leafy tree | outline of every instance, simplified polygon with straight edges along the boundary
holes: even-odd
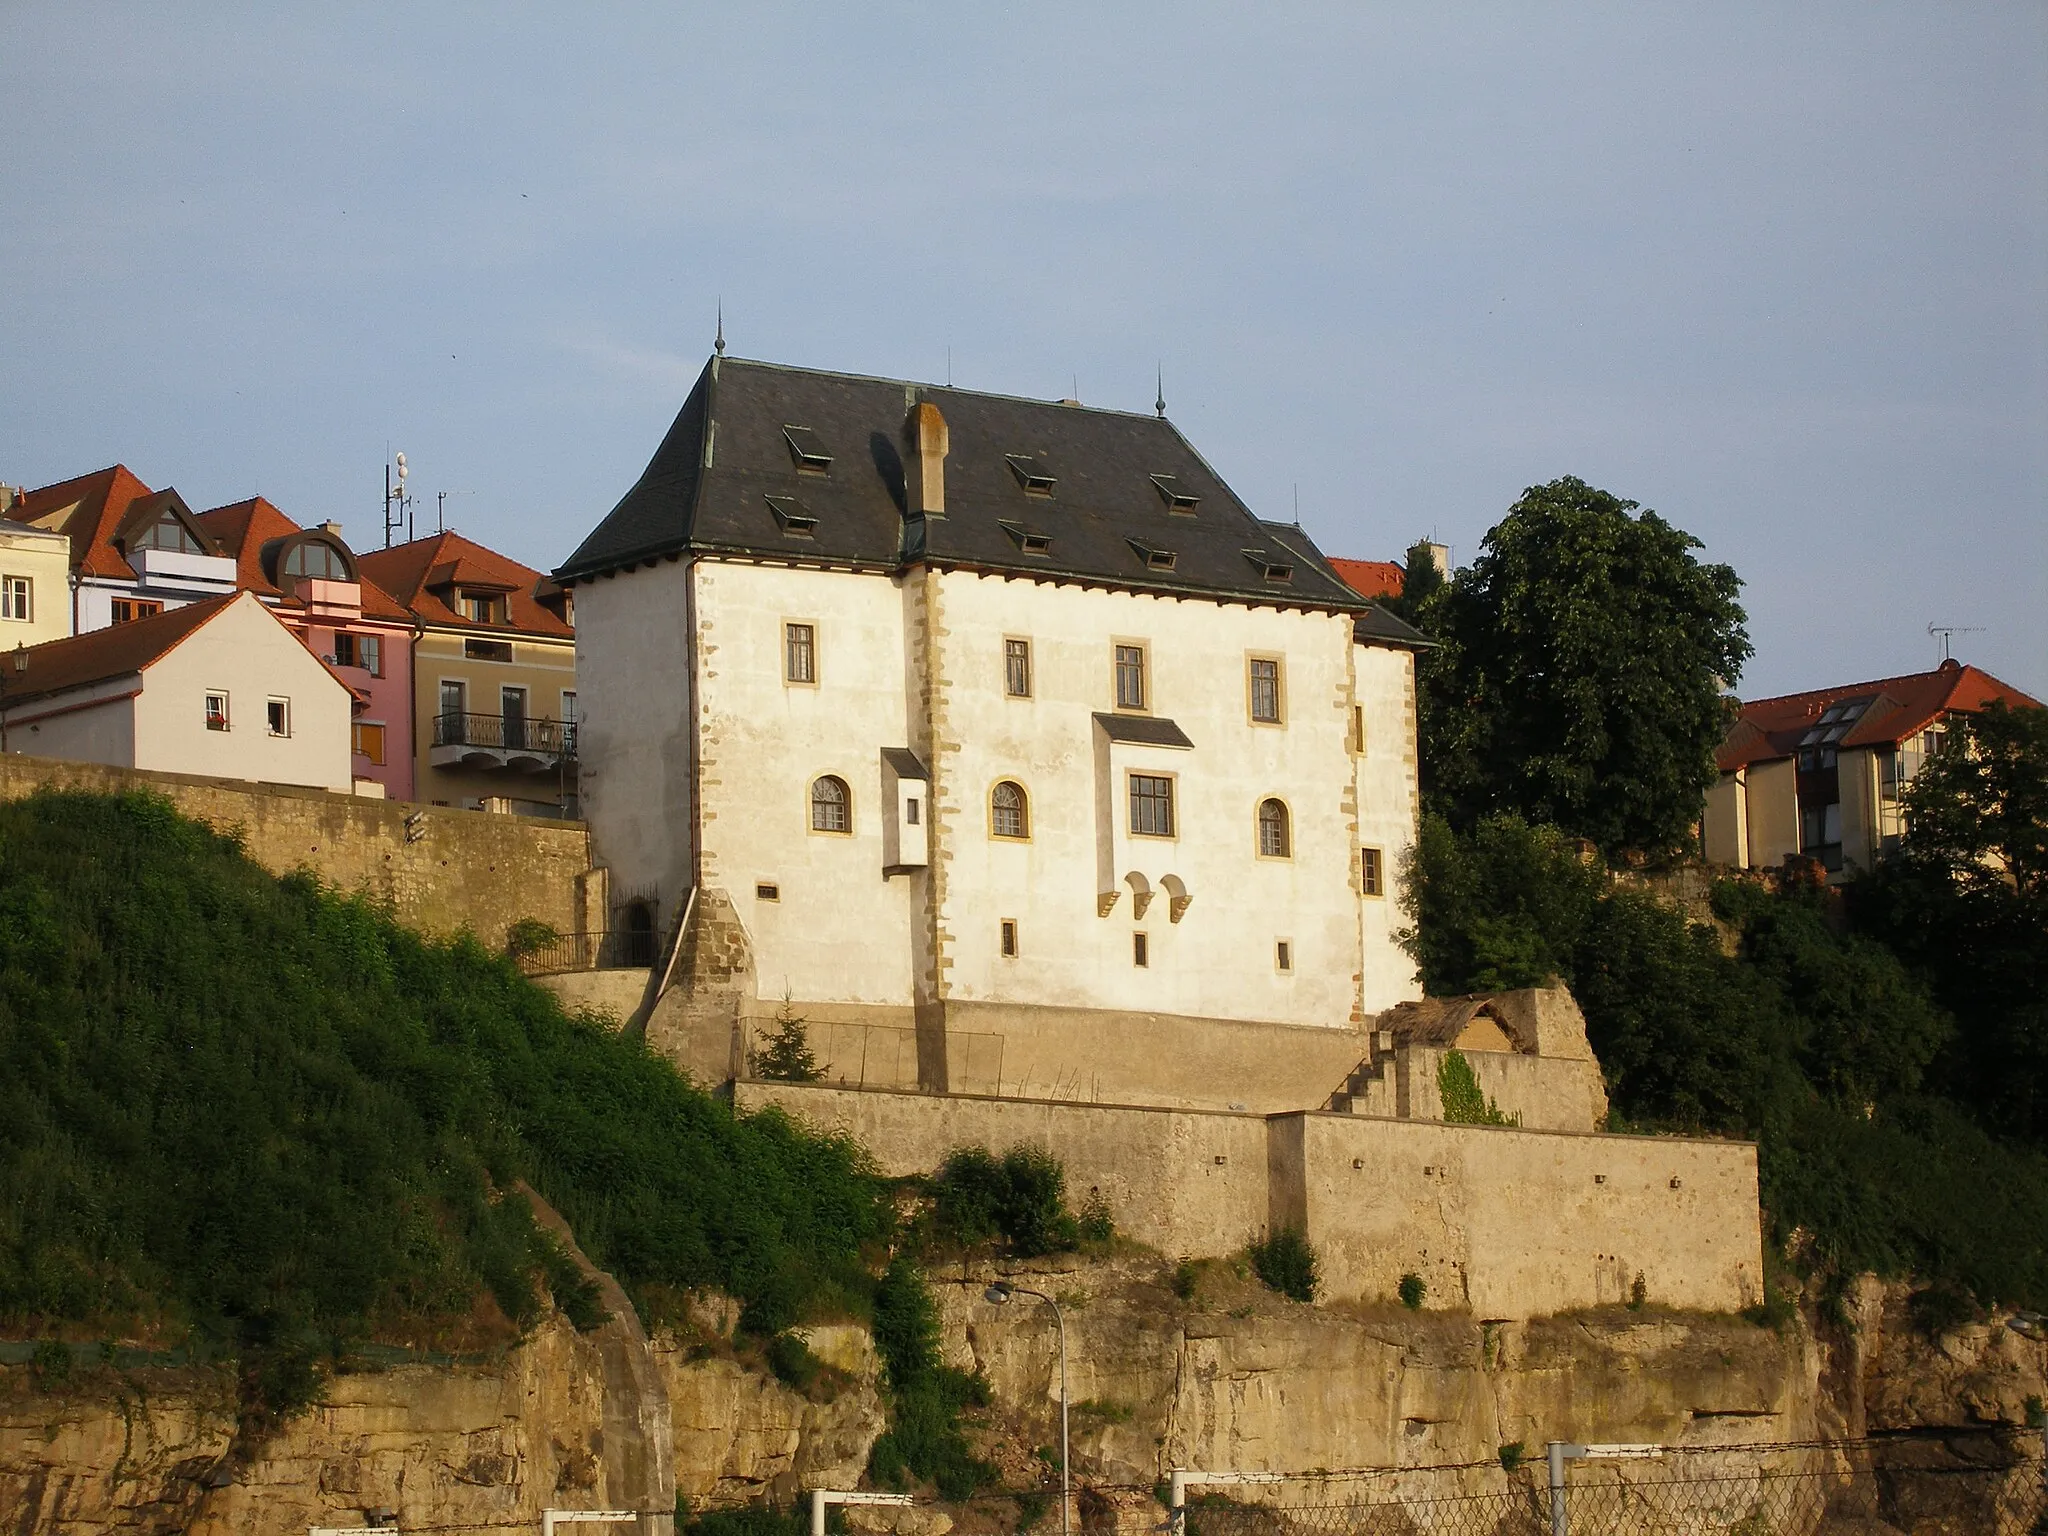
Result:
[[[1255,1273],[1268,1288],[1299,1302],[1313,1303],[1320,1287],[1319,1261],[1315,1250],[1301,1230],[1292,1226],[1283,1226],[1264,1239],[1253,1242],[1247,1250]]]
[[[1713,753],[1727,726],[1721,686],[1736,677],[1751,651],[1733,569],[1694,558],[1701,542],[1633,503],[1569,477],[1529,489],[1484,539],[1481,556],[1442,593],[1420,577],[1411,615],[1442,647],[1423,662],[1422,750],[1425,791],[1455,825],[1469,826],[1488,813],[1512,811],[1591,841],[1610,857],[1631,849],[1661,856],[1682,848],[1715,775]]]
[[[963,1147],[950,1154],[933,1179],[936,1224],[943,1235],[971,1246],[1001,1238],[1016,1257],[1036,1257],[1077,1248],[1082,1235],[1079,1220],[1066,1208],[1064,1165],[1044,1149],[1019,1144],[999,1158],[980,1146]]]
[[[2048,711],[1994,705],[1980,715],[1955,718],[1947,745],[1926,763],[1904,794],[1909,833],[1874,874],[1851,887],[1851,908],[1859,925],[1881,938],[1920,973],[1961,1026],[1937,1073],[1951,1090],[1977,1106],[1993,1128],[2048,1140]]]

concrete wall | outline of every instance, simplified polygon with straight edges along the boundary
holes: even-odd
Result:
[[[246,592],[144,670],[142,694],[135,700],[135,751],[129,766],[183,774],[206,774],[348,791],[352,788],[351,699],[347,689],[253,595]],[[212,690],[229,695],[229,730],[209,730],[204,697]],[[268,731],[266,706],[271,698],[286,701],[289,733],[275,736]]]
[[[1422,1275],[1434,1305],[1468,1306],[1481,1317],[1510,1319],[1628,1301],[1638,1273],[1650,1302],[1675,1307],[1728,1311],[1760,1301],[1762,1277],[1754,1146],[1745,1143],[1528,1131],[1307,1113],[1272,1119],[1273,1224],[1301,1225],[1319,1252],[1328,1296],[1393,1297],[1404,1272]]]
[[[1539,1132],[1316,1113],[1260,1115],[1010,1100],[743,1082],[735,1087],[736,1104],[747,1111],[770,1105],[863,1144],[886,1175],[930,1172],[959,1146],[1033,1144],[1061,1158],[1075,1203],[1097,1191],[1107,1200],[1120,1231],[1169,1255],[1223,1256],[1279,1225],[1301,1226],[1320,1253],[1327,1300],[1390,1300],[1406,1272],[1424,1276],[1430,1307],[1469,1308],[1482,1318],[1519,1319],[1629,1300],[1638,1273],[1649,1301],[1662,1306],[1729,1311],[1761,1299],[1761,1258],[1754,1147],[1745,1143]]]
[[[433,808],[322,791],[9,755],[0,759],[0,799],[20,799],[41,787],[106,795],[140,789],[166,796],[182,812],[224,831],[239,829],[251,859],[278,874],[306,867],[333,885],[390,903],[397,920],[433,936],[448,936],[466,927],[493,949],[502,945],[509,925],[523,917],[536,917],[567,933],[579,930],[580,890],[588,878],[588,835],[581,824]]]
[[[735,1090],[738,1107],[750,1110],[773,1104],[826,1131],[850,1136],[869,1150],[886,1176],[930,1172],[959,1147],[979,1144],[999,1153],[1021,1143],[1051,1151],[1065,1166],[1070,1203],[1077,1206],[1095,1191],[1108,1202],[1120,1232],[1169,1254],[1203,1256],[1231,1253],[1264,1232],[1268,1213],[1266,1121],[1255,1115],[1069,1104],[836,1089],[794,1084],[740,1083]]]
[[[1788,758],[1752,764],[1747,771],[1748,848],[1751,868],[1777,868],[1787,856],[1800,852],[1800,821],[1796,777],[1796,759]]]

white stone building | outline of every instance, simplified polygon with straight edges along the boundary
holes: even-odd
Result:
[[[1121,1052],[1133,1071],[1169,1073],[1222,1023],[1355,1032],[1370,1015],[1417,994],[1413,964],[1397,944],[1396,877],[1417,831],[1413,632],[1344,585],[1299,527],[1260,521],[1164,418],[718,358],[712,359],[642,478],[556,575],[576,598],[582,804],[613,891],[614,923],[714,933],[737,959],[729,1008],[756,1019],[788,1004],[835,1029],[832,1051],[863,1053],[862,1081],[965,1090],[1103,1094],[1102,1062]],[[696,1043],[682,1054],[715,1070],[721,1048]],[[1256,1034],[1266,1052],[1303,1037]]]

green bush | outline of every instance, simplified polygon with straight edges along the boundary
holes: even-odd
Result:
[[[1309,1303],[1314,1301],[1319,1287],[1319,1265],[1315,1251],[1299,1228],[1285,1226],[1249,1246],[1248,1253],[1254,1272],[1267,1287],[1295,1301]]]
[[[785,1384],[807,1393],[816,1382],[823,1368],[822,1363],[800,1336],[790,1332],[782,1332],[771,1338],[766,1351],[767,1361],[773,1374]]]
[[[809,1536],[808,1510],[802,1501],[788,1508],[769,1503],[706,1511],[692,1515],[679,1495],[675,1523],[677,1536]]]
[[[1200,1267],[1194,1259],[1183,1257],[1177,1261],[1171,1276],[1171,1288],[1176,1297],[1184,1302],[1193,1300],[1197,1292],[1200,1276]]]
[[[1059,1160],[1041,1149],[1019,1144],[998,1159],[983,1147],[960,1148],[949,1156],[932,1180],[935,1225],[941,1237],[970,1247],[999,1240],[1017,1257],[1035,1257],[1076,1248],[1084,1232],[1065,1204],[1065,1172]],[[1102,1224],[1107,1225],[1106,1207],[1101,1213]]]
[[[532,954],[561,939],[562,935],[554,926],[540,919],[529,917],[516,920],[507,930],[507,954],[515,958]]]
[[[921,1272],[907,1255],[898,1253],[885,1271],[874,1296],[874,1336],[892,1412],[890,1429],[877,1439],[870,1452],[869,1475],[880,1486],[901,1488],[911,1476],[931,1483],[948,1500],[967,1499],[996,1479],[996,1468],[972,1455],[959,1426],[962,1409],[987,1405],[987,1383],[940,1362],[937,1311]]]
[[[585,1252],[629,1287],[719,1288],[743,1300],[747,1327],[769,1336],[815,1311],[863,1311],[873,1284],[861,1250],[888,1237],[894,1218],[882,1183],[852,1143],[811,1134],[776,1113],[738,1115],[638,1042],[576,1017],[472,940],[426,941],[365,900],[338,895],[304,875],[277,880],[157,797],[43,794],[0,807],[0,1325],[24,1331],[58,1320],[96,1323],[107,1334],[148,1322],[185,1326],[246,1360],[289,1397],[295,1369],[378,1329],[469,1318],[482,1292],[520,1326],[538,1317],[544,1283],[580,1324],[594,1315],[511,1186],[524,1177],[567,1218]]]
[[[1437,1077],[1443,1118],[1446,1122],[1498,1126],[1515,1126],[1520,1124],[1519,1115],[1504,1114],[1492,1099],[1482,1091],[1469,1061],[1462,1052],[1454,1048],[1446,1052],[1439,1065]]]
[[[1411,1310],[1420,1310],[1427,1293],[1427,1284],[1418,1273],[1408,1272],[1400,1277],[1397,1288],[1397,1295],[1402,1305]]]

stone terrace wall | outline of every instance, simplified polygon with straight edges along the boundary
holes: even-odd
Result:
[[[1062,1160],[1073,1200],[1100,1191],[1124,1234],[1172,1256],[1221,1257],[1280,1225],[1298,1225],[1318,1248],[1328,1299],[1386,1300],[1411,1270],[1426,1279],[1430,1306],[1470,1307],[1480,1318],[1518,1320],[1628,1301],[1638,1272],[1653,1304],[1729,1312],[1762,1299],[1755,1150],[1749,1143],[1544,1132],[1310,1112],[1263,1115],[833,1088],[812,1084],[739,1082],[734,1093],[742,1110],[770,1105],[862,1143],[889,1176],[931,1171],[955,1148],[976,1143],[1000,1151],[1022,1142],[1044,1148]]]
[[[239,830],[250,858],[277,874],[305,868],[336,887],[389,903],[400,923],[442,938],[468,927],[489,947],[502,946],[511,923],[533,916],[568,934],[605,927],[602,874],[589,869],[588,835],[583,824],[416,805],[311,789],[11,755],[0,757],[0,799],[20,799],[43,787],[103,794],[142,789],[167,797],[179,811],[225,832]]]

